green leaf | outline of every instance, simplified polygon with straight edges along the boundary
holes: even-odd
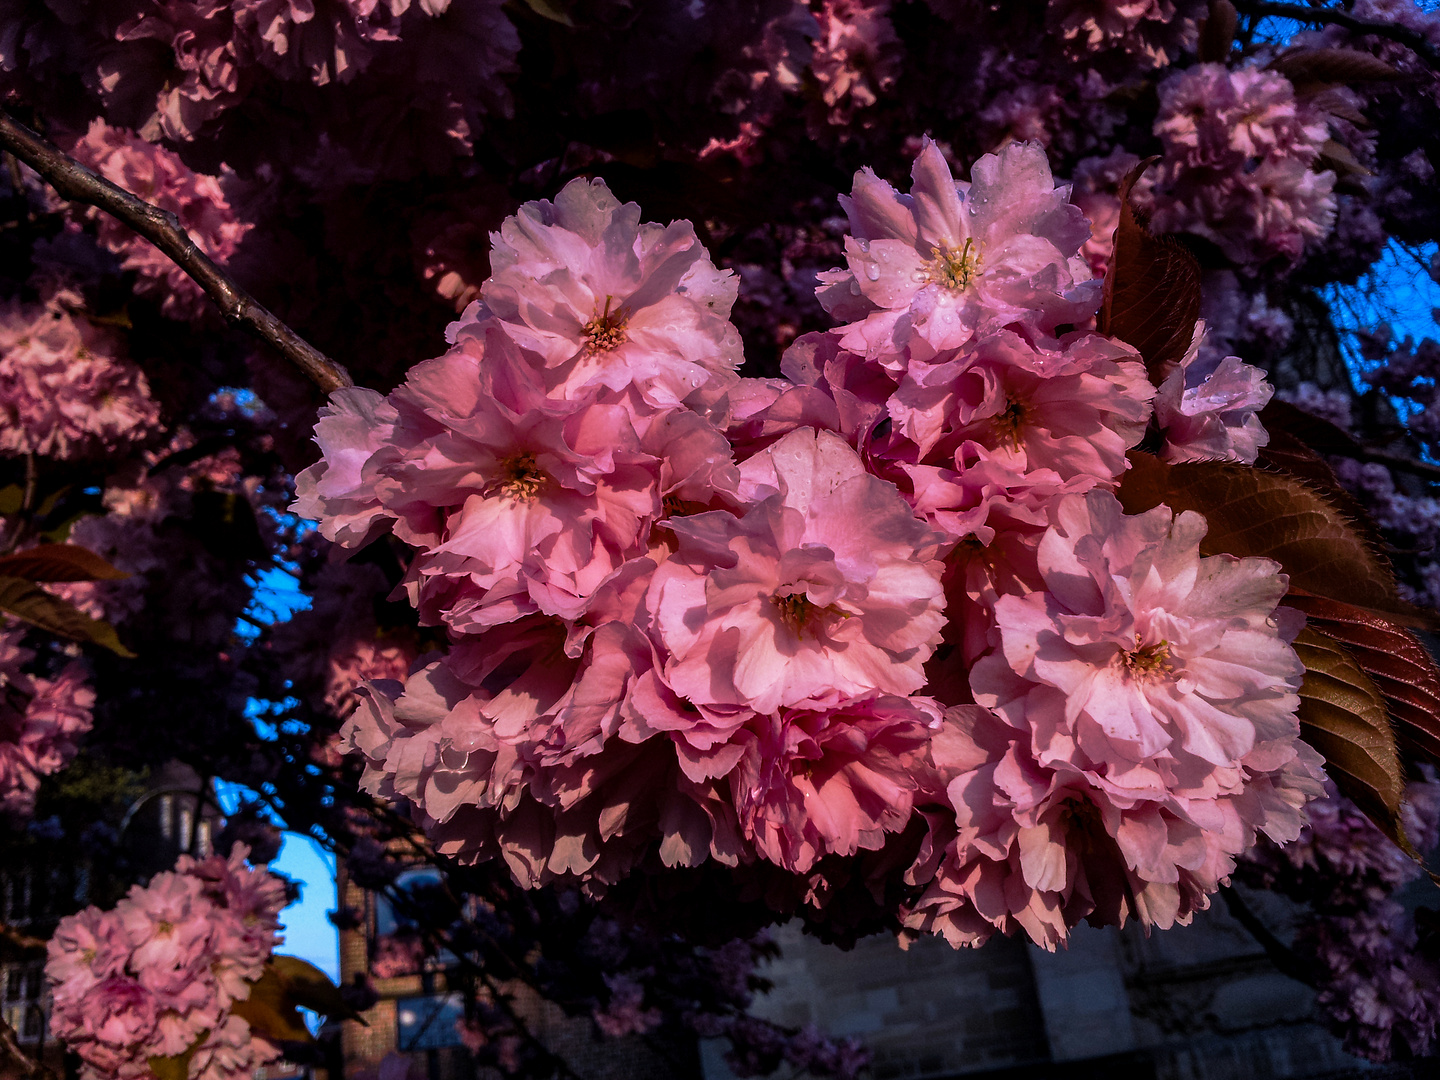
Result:
[[[1283,75],[1294,85],[1297,97],[1305,98],[1330,87],[1361,82],[1389,82],[1402,78],[1401,73],[1388,63],[1369,53],[1351,49],[1294,47],[1286,50],[1267,66]]]
[[[546,19],[572,28],[575,24],[568,14],[548,0],[525,0],[528,7],[537,14]]]
[[[1414,858],[1416,854],[1406,838],[1398,816],[1405,792],[1405,774],[1380,691],[1343,646],[1312,627],[1305,627],[1293,645],[1306,670],[1300,693],[1299,717],[1302,737],[1325,758],[1326,770],[1338,789],[1360,807],[1382,830]]]
[[[252,983],[249,997],[232,1005],[232,1013],[246,1020],[253,1030],[274,1041],[313,1042],[313,1037],[303,1022],[294,1002],[272,963],[267,965],[261,978]]]
[[[1168,465],[1151,455],[1132,450],[1129,468],[1117,493],[1127,513],[1137,514],[1163,503],[1175,511],[1191,510],[1204,514],[1210,529],[1201,544],[1201,553],[1267,557],[1276,560],[1289,577],[1292,591],[1325,597],[1376,612],[1401,625],[1432,626],[1435,617],[1401,599],[1391,567],[1358,526],[1328,498],[1295,476],[1232,463],[1210,462]]]
[[[147,1064],[157,1080],[187,1080],[190,1063],[195,1053],[208,1036],[209,1032],[202,1033],[183,1053],[177,1055],[148,1057]]]
[[[1165,377],[1166,369],[1184,356],[1192,340],[1200,308],[1200,266],[1197,258],[1174,238],[1153,236],[1132,206],[1131,189],[1147,167],[1159,158],[1152,158],[1137,165],[1122,182],[1120,189],[1121,213],[1114,235],[1114,248],[1104,286],[1104,300],[1097,324],[1100,332],[1119,338],[1140,352],[1152,380],[1158,384]]]
[[[324,972],[300,958],[286,955],[275,955],[268,966],[275,972],[291,1001],[299,1007],[309,1009],[324,1016],[360,1020],[359,1014],[345,1002],[339,990]]]
[[[67,544],[43,544],[13,554],[0,556],[0,576],[16,577],[38,582],[68,582],[122,579],[129,576],[98,555],[83,547]]]
[[[109,623],[91,618],[66,601],[47,592],[31,581],[16,577],[0,576],[0,610],[56,635],[99,645],[125,658],[133,658],[135,654],[126,649]]]

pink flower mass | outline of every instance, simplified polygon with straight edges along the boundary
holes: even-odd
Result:
[[[970,184],[956,184],[937,145],[923,144],[907,196],[863,170],[848,200],[847,268],[827,274],[817,293],[844,326],[800,339],[784,358],[784,379],[739,379],[734,281],[716,270],[687,224],[644,225],[598,181],[572,180],[552,202],[528,203],[495,234],[494,273],[449,334],[450,351],[416,367],[391,394],[338,390],[315,430],[324,458],[298,477],[296,508],[341,546],[357,549],[388,530],[411,551],[401,589],[426,623],[445,627],[451,648],[398,681],[365,683],[340,745],[363,759],[367,791],[409,805],[440,851],[468,862],[500,857],[524,886],[569,879],[603,893],[653,852],[665,866],[763,864],[801,876],[828,860],[879,851],[921,819],[927,839],[906,876],[917,898],[899,913],[905,925],[963,944],[1019,929],[1052,948],[1078,920],[1173,925],[1204,906],[1260,831],[1280,842],[1298,835],[1303,803],[1320,792],[1318,757],[1298,739],[1298,617],[1277,607],[1287,582],[1273,561],[1198,555],[1205,519],[1160,508],[1129,518],[1111,493],[1153,417],[1189,455],[1253,461],[1268,387],[1234,357],[1202,371],[1194,349],[1158,393],[1129,345],[1074,325],[1096,314],[1100,290],[1080,252],[1091,232],[1036,146],[1015,144],[976,163]]]
[[[246,865],[247,848],[238,844],[230,857],[180,858],[173,872],[158,873],[147,886],[137,886],[110,912],[92,906],[62,920],[51,940],[46,970],[54,1000],[54,1033],[81,1057],[81,1075],[88,1078],[117,1077],[134,1080],[152,1076],[148,1059],[192,1053],[188,1064],[191,1080],[239,1080],[280,1055],[277,1047],[251,1031],[246,1021],[230,1012],[233,1002],[246,999],[278,942],[278,914],[288,901],[283,881],[264,868]]]

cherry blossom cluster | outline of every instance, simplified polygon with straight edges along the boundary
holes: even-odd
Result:
[[[51,940],[46,970],[53,996],[52,1030],[82,1059],[82,1077],[136,1080],[152,1075],[148,1059],[189,1054],[190,1080],[241,1080],[280,1055],[277,1047],[251,1031],[248,1022],[232,1012],[233,1003],[247,999],[278,942],[278,915],[287,902],[285,883],[265,868],[246,865],[247,848],[237,844],[229,857],[214,856],[201,860],[182,855],[173,872],[158,873],[146,886],[135,885],[112,911],[92,906],[62,920]]]
[[[1069,0],[1049,0],[1046,16],[1048,25],[1075,52],[1081,55],[1117,49],[1145,63],[1161,67],[1177,58],[1182,48],[1193,44],[1197,30],[1197,20],[1205,18],[1205,8],[1195,0]]]
[[[252,225],[238,219],[222,188],[224,178],[198,174],[186,166],[177,155],[96,118],[84,136],[67,148],[74,157],[118,186],[175,215],[184,230],[205,254],[222,265],[228,261]],[[166,255],[114,219],[92,208],[86,212],[95,223],[97,240],[102,247],[120,257],[122,268],[137,273],[136,294],[156,299],[163,314],[176,319],[198,319],[211,308],[200,286]]]
[[[1284,848],[1262,843],[1238,867],[1241,881],[1284,893],[1307,906],[1300,918],[1293,948],[1312,967],[1317,985],[1317,1004],[1351,1053],[1382,1062],[1394,1056],[1423,1057],[1432,1052],[1440,1020],[1440,973],[1429,944],[1418,949],[1417,918],[1393,897],[1402,886],[1423,876],[1423,868],[1384,836],[1370,819],[1326,782],[1326,796],[1307,807],[1307,823],[1296,842]],[[1419,852],[1431,852],[1440,841],[1440,788],[1431,775],[1408,786],[1401,819],[1409,841]]]
[[[1318,163],[1331,134],[1327,114],[1297,101],[1293,85],[1280,73],[1254,65],[1231,69],[1211,62],[1176,71],[1159,84],[1160,106],[1153,126],[1166,152],[1153,183],[1153,224],[1158,231],[1191,233],[1214,243],[1235,265],[1253,269],[1271,260],[1298,262],[1308,242],[1325,237],[1336,221],[1335,174]]]
[[[159,405],[152,399],[144,373],[127,358],[123,341],[115,332],[87,317],[79,294],[64,290],[53,293],[46,303],[34,304],[15,299],[0,302],[0,437],[0,454],[35,454],[60,459],[88,457],[124,450],[152,434],[159,421]]]
[[[1173,458],[1252,461],[1266,437],[1254,414],[1271,392],[1257,371],[1230,357],[1204,368],[1196,345],[1157,390],[1129,345],[1084,329],[1101,297],[1081,250],[1091,229],[1037,146],[1016,144],[976,162],[969,183],[957,183],[937,146],[923,144],[907,196],[864,169],[847,198],[846,266],[822,275],[818,298],[842,326],[803,337],[786,354],[783,380],[739,379],[734,277],[716,270],[688,223],[646,224],[599,181],[571,181],[552,202],[528,203],[494,235],[493,275],[447,335],[452,350],[415,368],[392,394],[338,390],[315,428],[324,459],[298,476],[296,508],[341,547],[358,548],[389,532],[413,551],[402,587],[424,622],[447,628],[451,647],[398,682],[372,681],[341,737],[364,760],[366,789],[410,805],[441,851],[469,862],[501,856],[524,886],[574,878],[601,892],[649,857],[667,866],[762,863],[823,881],[824,861],[877,850],[920,820],[930,836],[906,877],[917,890],[903,923],[969,944],[1021,928],[1052,949],[1079,919],[1171,925],[1202,907],[1260,831],[1282,843],[1299,833],[1302,803],[1319,793],[1319,757],[1297,739],[1299,662],[1289,643],[1303,621],[1278,607],[1287,582],[1271,560],[1198,555],[1206,523],[1197,513],[1125,516],[1111,492],[1154,413]]]
[[[51,678],[42,677],[24,669],[32,667],[36,652],[22,645],[23,631],[12,626],[0,631],[0,719],[0,810],[10,815],[28,815],[32,810],[41,778],[62,769],[76,755],[78,738],[91,729],[94,697],[84,661],[70,660]]]

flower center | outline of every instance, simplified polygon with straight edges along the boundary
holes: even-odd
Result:
[[[816,605],[803,591],[786,595],[778,594],[772,595],[772,602],[775,606],[782,622],[798,636],[826,615],[834,615],[844,618],[849,616],[833,605],[822,606]]]
[[[928,280],[952,292],[962,292],[970,286],[981,264],[981,255],[975,246],[973,238],[967,238],[962,247],[932,246],[932,258],[928,266]]]
[[[620,311],[611,312],[613,298],[607,296],[603,312],[597,312],[592,319],[582,327],[582,333],[587,340],[586,351],[590,353],[611,352],[629,339],[625,329],[628,321]]]
[[[547,475],[538,467],[534,453],[529,451],[514,454],[500,462],[500,475],[497,481],[498,488],[503,496],[523,501],[529,501],[535,498],[548,479]]]
[[[778,595],[772,597],[772,601],[778,610],[781,620],[798,634],[810,623],[818,610],[805,594],[799,593],[782,596]]]
[[[1022,403],[1010,399],[1004,411],[993,417],[992,422],[1000,441],[1017,448],[1020,443],[1020,430],[1026,419],[1026,408]]]
[[[1167,640],[1162,640],[1154,645],[1142,646],[1138,631],[1135,636],[1136,646],[1134,650],[1120,652],[1122,664],[1130,674],[1141,677],[1147,677],[1172,670],[1169,662],[1170,648]]]

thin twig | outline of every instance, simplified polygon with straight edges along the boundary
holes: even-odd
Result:
[[[1315,974],[1295,952],[1278,939],[1255,913],[1249,908],[1233,886],[1224,886],[1219,890],[1229,912],[1256,940],[1278,971],[1308,986],[1315,986]]]
[[[48,944],[45,940],[25,934],[8,925],[0,923],[0,943],[22,952],[43,952]]]
[[[1261,18],[1269,16],[1294,20],[1302,23],[1338,25],[1356,34],[1383,37],[1408,47],[1433,68],[1440,69],[1440,50],[1421,32],[1395,24],[1375,22],[1360,18],[1341,8],[1273,2],[1266,0],[1232,0],[1238,11]]]
[[[273,346],[325,392],[354,385],[346,370],[317,350],[246,292],[196,245],[175,215],[140,199],[103,178],[0,110],[0,144],[42,176],[64,198],[94,206],[116,218],[165,253],[206,292],[228,321]]]
[[[1364,460],[1378,462],[1399,470],[1440,481],[1440,465],[1385,451],[1371,449],[1367,447],[1358,455]]]
[[[41,1062],[36,1062],[29,1058],[20,1047],[18,1038],[13,1028],[0,1017],[0,1061],[7,1061],[18,1067],[20,1075],[32,1080],[55,1080],[55,1072]],[[17,1074],[7,1071],[3,1074],[8,1076]]]

